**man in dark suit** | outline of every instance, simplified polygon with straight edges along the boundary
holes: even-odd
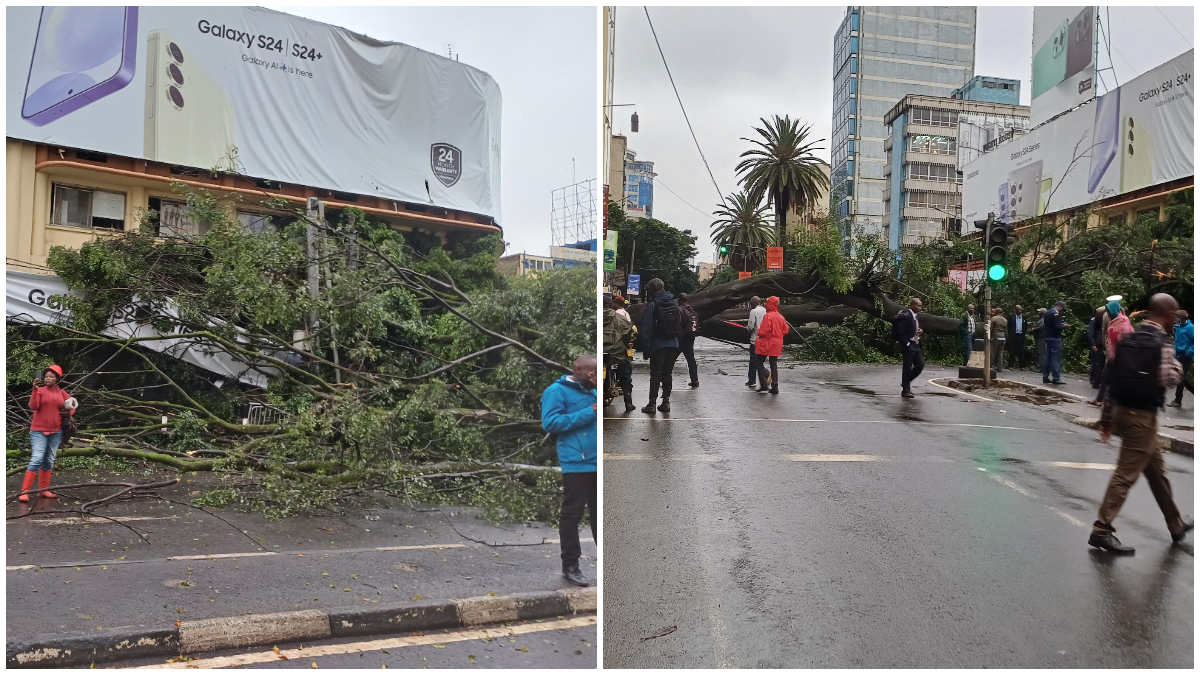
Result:
[[[918,298],[912,298],[908,309],[900,311],[895,320],[895,335],[899,343],[903,357],[902,376],[902,398],[915,398],[910,389],[911,382],[922,372],[924,365],[923,353],[919,341],[924,331],[920,328],[917,316],[921,311],[924,303]]]
[[[1023,314],[1023,307],[1016,305],[1013,313],[1009,315],[1008,320],[1007,348],[1009,352],[1009,368],[1023,368],[1027,366],[1028,360],[1025,350],[1025,336],[1032,330]]]

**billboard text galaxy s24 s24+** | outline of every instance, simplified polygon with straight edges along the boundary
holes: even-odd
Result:
[[[144,149],[145,159],[196,167],[214,168],[231,158],[236,141],[233,107],[228,97],[172,35],[160,29],[151,31],[147,37]]]
[[[43,126],[123,88],[133,79],[136,61],[138,7],[79,6],[75,7],[42,7],[21,110],[21,117],[35,126]]]

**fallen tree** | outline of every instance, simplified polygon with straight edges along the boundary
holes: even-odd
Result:
[[[560,474],[553,465],[553,442],[540,426],[540,395],[580,353],[594,352],[594,278],[590,270],[563,270],[510,281],[495,273],[499,236],[399,232],[350,208],[313,219],[279,199],[264,200],[275,226],[252,232],[234,216],[237,205],[198,190],[187,195],[189,218],[210,225],[203,235],[175,235],[159,230],[156,212],[145,212],[137,229],[84,244],[79,250],[52,248],[48,263],[72,291],[60,300],[69,313],[56,325],[9,322],[7,359],[8,470],[21,470],[20,430],[28,431],[28,384],[40,369],[55,361],[67,370],[63,386],[79,400],[80,432],[61,455],[108,456],[162,463],[181,471],[216,471],[231,482],[207,497],[209,503],[240,501],[276,516],[338,506],[376,490],[399,491],[414,499],[479,504],[493,517],[554,519]],[[227,380],[142,345],[164,335],[189,348],[223,353],[247,370],[269,375],[265,388]],[[131,322],[148,330],[111,335],[111,327]]]

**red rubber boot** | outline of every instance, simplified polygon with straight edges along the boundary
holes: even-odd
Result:
[[[58,497],[58,495],[46,489],[50,486],[51,478],[51,471],[38,471],[38,487],[42,490],[40,494],[41,498],[53,499]]]
[[[21,492],[25,492],[34,487],[38,472],[27,470],[24,477]],[[30,494],[21,494],[18,498],[19,501],[24,502],[28,502],[30,498]]]

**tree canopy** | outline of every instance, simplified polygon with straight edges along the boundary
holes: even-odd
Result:
[[[698,252],[695,246],[697,238],[690,230],[680,230],[664,222],[651,218],[628,218],[617,202],[609,202],[609,228],[619,230],[616,267],[632,274],[641,274],[643,283],[654,277],[661,278],[671,292],[692,292],[698,285],[697,275],[690,263]]]

